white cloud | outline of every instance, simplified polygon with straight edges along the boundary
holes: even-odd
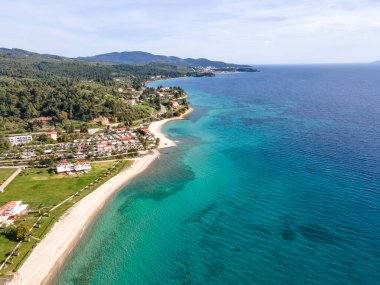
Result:
[[[41,52],[45,52],[70,56],[89,55],[106,52],[128,50],[143,50],[156,53],[189,57],[205,57],[233,62],[256,63],[348,62],[372,61],[380,57],[380,3],[376,1],[357,0],[317,1],[236,0],[193,1],[182,1],[166,0],[158,1],[134,0],[127,1],[117,0],[113,1],[87,0],[50,1],[46,0],[29,1],[25,0],[15,1],[5,0],[0,11],[0,26],[7,27],[0,30],[0,46],[15,47]]]

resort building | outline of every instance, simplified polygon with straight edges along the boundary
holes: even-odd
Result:
[[[86,162],[82,162],[70,163],[66,161],[56,165],[56,173],[67,173],[69,174],[73,172],[79,172],[84,171],[82,172],[87,172],[91,171],[92,167],[91,167],[90,163]]]
[[[57,132],[47,132],[46,135],[53,140],[57,140]]]
[[[43,123],[48,123],[52,121],[52,118],[50,117],[38,117],[36,120]]]
[[[56,165],[56,173],[60,173],[69,172],[73,171],[73,163],[70,163],[66,161],[65,161],[61,162],[62,163]]]
[[[77,172],[84,171],[82,172],[87,172],[91,171],[92,167],[91,167],[90,163],[86,162],[75,162],[73,166],[75,171]]]
[[[11,145],[15,145],[28,143],[32,141],[32,136],[30,135],[16,135],[14,136],[9,136],[9,138],[8,138],[11,144]]]

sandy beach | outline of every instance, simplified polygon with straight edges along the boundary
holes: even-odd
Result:
[[[77,203],[71,208],[61,217],[44,238],[34,249],[30,255],[16,273],[9,284],[34,284],[46,284],[51,280],[64,262],[67,257],[80,239],[86,229],[92,222],[107,201],[131,179],[146,169],[159,155],[159,150],[154,150],[152,154],[137,158],[130,167],[113,177]],[[153,122],[149,129],[155,136],[160,138],[160,148],[175,146],[175,142],[165,137],[161,131],[163,125],[172,120],[181,119],[193,110],[190,109],[180,117]]]
[[[163,148],[172,147],[176,145],[174,141],[166,137],[162,132],[162,127],[168,122],[174,120],[182,119],[187,115],[193,111],[193,110],[194,109],[190,108],[184,113],[178,117],[166,119],[158,121],[151,123],[149,127],[149,131],[154,134],[157,138],[160,138],[160,143],[159,148]]]

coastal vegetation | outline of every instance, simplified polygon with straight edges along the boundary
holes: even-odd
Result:
[[[92,164],[92,171],[88,173],[72,175],[57,174],[50,168],[26,168],[11,182],[0,196],[0,205],[4,204],[10,201],[20,200],[29,205],[29,213],[16,220],[14,226],[10,226],[0,229],[0,264],[6,259],[20,240],[27,239],[10,258],[1,272],[2,275],[6,274],[17,269],[25,258],[36,245],[40,239],[44,237],[48,230],[67,209],[94,190],[108,179],[131,165],[132,161],[128,160],[113,162],[101,162]]]
[[[134,98],[142,88],[145,81],[155,78],[161,78],[187,76],[195,75],[194,71],[187,67],[181,67],[163,63],[154,63],[143,65],[117,65],[85,62],[61,57],[36,54],[18,50],[8,50],[0,49],[0,133],[16,133],[28,131],[33,131],[44,123],[35,119],[39,117],[50,117],[52,125],[68,129],[74,122],[91,122],[94,118],[105,117],[111,121],[127,125],[136,120],[140,120],[151,116],[157,108],[157,103],[151,100],[141,101],[139,105],[128,104],[128,100]],[[0,147],[4,145],[0,139]]]
[[[30,226],[24,223],[19,223],[16,228],[14,225],[7,228],[4,230],[4,234],[8,239],[16,241],[24,241],[28,239],[30,235]]]
[[[146,81],[171,77],[209,75],[188,67],[175,66],[165,63],[153,63],[137,66],[87,62],[56,56],[36,54],[20,50],[12,50],[0,49],[0,152],[2,165],[22,165],[23,169],[0,195],[0,203],[4,219],[0,231],[0,275],[6,279],[11,276],[11,271],[16,271],[32,250],[64,212],[111,177],[130,165],[131,161],[122,159],[141,154],[158,147],[161,141],[147,129],[150,122],[179,116],[189,109],[186,92],[181,87],[166,87],[150,88],[143,85]],[[53,167],[61,164],[82,163],[84,158],[93,161],[91,171],[56,174]],[[0,168],[0,182],[4,182],[16,169]],[[8,210],[9,204],[25,207],[16,214]]]

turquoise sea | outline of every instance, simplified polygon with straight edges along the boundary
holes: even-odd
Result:
[[[161,150],[162,154],[149,169],[131,182],[110,201],[92,227],[85,235],[57,278],[55,284],[304,284],[380,284],[380,65],[357,65],[262,66],[260,73],[244,73],[220,75],[212,78],[187,78],[151,83],[151,85],[179,85],[187,91],[194,110],[187,120],[170,122],[163,128],[167,135],[178,142],[178,147]]]

